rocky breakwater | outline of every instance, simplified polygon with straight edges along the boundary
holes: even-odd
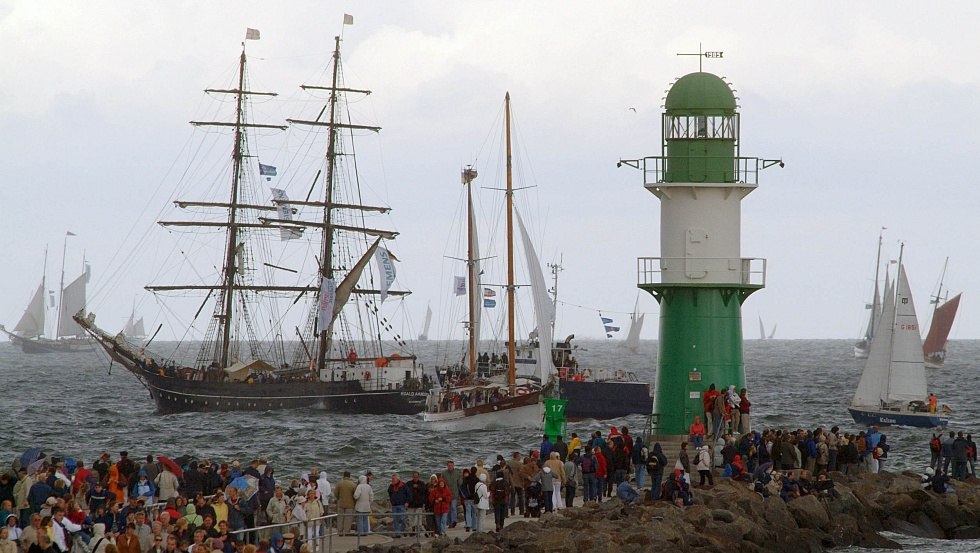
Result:
[[[821,500],[811,494],[786,502],[777,497],[764,499],[743,483],[722,480],[713,489],[695,490],[696,505],[681,508],[661,501],[627,505],[616,499],[545,515],[539,520],[520,519],[497,533],[474,533],[463,539],[438,538],[421,544],[362,546],[360,550],[375,553],[490,553],[516,551],[531,553],[572,553],[585,552],[636,553],[654,551],[705,552],[759,552],[818,551],[847,546],[900,549],[899,544],[878,534],[882,530],[922,537],[945,539],[980,538],[980,492],[977,481],[955,483],[957,493],[939,494],[922,490],[916,474],[862,474],[851,477],[834,473],[838,498]]]

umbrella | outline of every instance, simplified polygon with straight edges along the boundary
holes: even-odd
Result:
[[[168,457],[162,455],[157,457],[157,461],[160,463],[176,476],[182,479],[183,477],[183,472],[180,467],[176,462],[172,460]]]
[[[246,475],[235,478],[231,481],[230,486],[234,487],[240,490],[245,500],[250,500],[258,490],[258,479],[250,475]]]
[[[42,456],[43,452],[42,448],[30,448],[23,453],[19,458],[21,467],[27,467],[36,461]]]
[[[27,466],[27,471],[28,475],[33,475],[37,473],[41,470],[44,465],[46,460],[42,458],[36,460]]]

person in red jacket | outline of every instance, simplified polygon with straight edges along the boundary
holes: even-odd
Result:
[[[703,398],[703,403],[707,435],[713,435],[714,433],[712,417],[712,413],[714,409],[714,403],[719,394],[719,390],[718,392],[713,382],[705,392]]]
[[[90,490],[94,485],[96,478],[90,470],[85,467],[82,460],[78,460],[76,466],[77,467],[73,477],[71,489],[73,494],[78,494],[80,486],[84,483],[88,483]]]
[[[446,483],[445,479],[440,475],[438,478],[437,485],[429,492],[430,500],[434,514],[438,522],[438,534],[446,534],[448,529],[448,516],[452,499],[452,494]]]
[[[599,493],[595,500],[601,504],[603,492],[608,475],[608,465],[600,447],[595,447],[594,452],[596,459],[596,468],[595,473],[598,484]]]

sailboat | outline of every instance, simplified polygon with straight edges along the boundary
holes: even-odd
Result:
[[[632,353],[637,353],[639,350],[640,335],[644,321],[644,314],[638,312],[638,297],[630,319],[630,324],[626,338],[622,346]]]
[[[135,309],[134,309],[123,328],[122,332],[127,338],[135,340],[141,340],[147,337],[146,336],[143,317],[136,318]]]
[[[848,410],[857,423],[883,426],[896,425],[928,428],[945,427],[950,420],[943,413],[929,412],[925,367],[922,356],[922,342],[909,284],[900,254],[896,283],[889,283],[887,275],[881,316],[877,328],[861,378]]]
[[[934,305],[931,322],[923,347],[926,368],[943,368],[946,356],[946,345],[955,317],[960,302],[961,294],[957,294],[952,298],[944,297],[942,293],[943,283],[948,264],[947,258],[941,275],[937,292],[930,302]]]
[[[467,350],[464,360],[468,368],[462,381],[445,377],[442,387],[430,393],[422,420],[432,429],[457,431],[522,426],[540,426],[544,413],[542,381],[549,387],[552,376],[550,353],[539,357],[540,381],[524,378],[518,381],[516,370],[517,348],[515,332],[514,221],[516,213],[513,203],[513,179],[511,159],[511,123],[510,96],[508,92],[505,97],[506,166],[506,198],[507,322],[506,382],[479,377],[477,364],[481,305],[480,262],[472,196],[472,182],[478,175],[470,166],[463,171],[462,180],[467,192],[467,272],[468,320],[466,324],[469,336]],[[540,266],[522,220],[517,216],[529,271],[537,325],[537,345],[549,353],[551,344],[550,303]]]
[[[430,338],[428,336],[432,318],[432,314],[431,306],[427,304],[426,314],[424,321],[423,329],[418,338],[419,341],[426,341]]]
[[[881,226],[876,260],[873,298],[871,304],[866,304],[866,308],[870,310],[869,322],[865,331],[863,338],[854,345],[854,354],[857,359],[867,359],[871,345],[875,338],[875,334],[877,326],[877,322],[881,314],[882,308],[879,295],[879,274],[881,262],[881,253],[883,242],[883,232],[887,228]]]
[[[222,190],[220,201],[176,201],[177,207],[219,211],[202,221],[161,221],[167,228],[206,227],[221,229],[222,259],[209,261],[221,269],[217,276],[200,278],[204,284],[154,285],[145,287],[152,292],[195,291],[206,296],[194,319],[204,313],[204,339],[195,358],[178,360],[129,342],[127,335],[110,335],[95,324],[95,315],[80,312],[73,317],[115,361],[127,369],[146,386],[160,413],[199,411],[256,411],[315,406],[334,413],[416,414],[422,410],[428,381],[410,353],[384,351],[380,335],[392,326],[380,310],[385,298],[409,293],[388,288],[394,281],[393,257],[381,241],[395,238],[396,232],[368,227],[365,216],[387,213],[389,208],[363,204],[352,146],[345,146],[344,133],[381,130],[377,127],[355,124],[345,119],[347,94],[366,94],[370,91],[350,88],[342,81],[340,37],[335,37],[330,85],[301,87],[305,90],[324,91],[329,98],[314,120],[290,119],[291,125],[326,131],[326,155],[315,174],[302,178],[306,200],[294,202],[282,189],[271,189],[271,204],[260,203],[266,181],[255,177],[254,160],[246,147],[258,139],[254,134],[282,131],[288,126],[250,122],[251,96],[272,97],[274,93],[253,91],[248,82],[244,42],[234,85],[225,89],[209,89],[207,93],[235,98],[234,122],[193,122],[197,126],[233,128],[234,141],[231,150],[230,194]],[[281,337],[291,321],[299,341],[289,345]],[[276,176],[276,167],[259,163],[258,176]],[[290,258],[285,252],[293,240],[303,255]],[[396,334],[392,339],[401,348],[406,343]],[[258,32],[250,30],[245,39],[258,38]],[[314,140],[318,133],[296,133]],[[290,262],[306,268],[305,272],[288,266]],[[380,268],[373,274],[372,258]],[[210,314],[204,308],[213,302]]]
[[[45,252],[45,269],[42,273],[41,283],[32,296],[24,313],[12,331],[8,331],[4,326],[0,324],[0,331],[7,335],[11,342],[25,353],[32,354],[59,353],[68,353],[94,350],[94,345],[81,327],[72,320],[71,315],[80,310],[85,310],[87,284],[90,279],[90,267],[84,263],[84,272],[65,287],[64,281],[65,271],[64,267],[65,255],[63,257],[59,299],[56,307],[58,311],[55,325],[56,333],[53,339],[45,336],[47,304],[45,279],[47,252]],[[67,237],[75,234],[66,232],[65,243],[65,253],[67,245]]]
[[[759,318],[760,340],[772,340],[774,337],[777,325],[774,325],[770,332],[767,335],[764,324],[762,320],[760,314]]]

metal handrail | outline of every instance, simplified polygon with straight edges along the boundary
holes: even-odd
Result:
[[[686,263],[692,261],[705,262],[704,267],[705,272],[709,271],[720,274],[734,274],[737,278],[731,282],[723,281],[718,284],[734,284],[765,287],[766,282],[767,262],[765,258],[680,257],[638,257],[637,262],[637,281],[639,285],[664,284],[683,282],[698,282],[685,276],[687,270]],[[678,266],[668,270],[668,262],[677,262]],[[675,277],[665,283],[664,275]],[[711,279],[705,283],[716,283]]]
[[[245,541],[250,541],[248,535],[258,533],[270,536],[278,529],[289,531],[301,530],[302,541],[311,544],[314,553],[331,553],[335,552],[333,538],[340,535],[337,531],[338,521],[341,516],[354,518],[359,515],[378,516],[393,516],[398,515],[406,517],[406,526],[410,528],[424,527],[424,523],[416,520],[416,524],[412,525],[407,521],[432,515],[432,512],[412,513],[407,512],[401,513],[386,512],[356,513],[332,513],[306,521],[292,521],[230,531],[229,535],[245,535]],[[416,544],[420,544],[422,535],[425,530],[413,532],[408,528],[405,532],[397,533],[401,535],[414,536]],[[371,534],[386,535],[397,535],[393,529],[389,531],[372,531]],[[356,547],[360,548],[362,535],[356,534]]]

